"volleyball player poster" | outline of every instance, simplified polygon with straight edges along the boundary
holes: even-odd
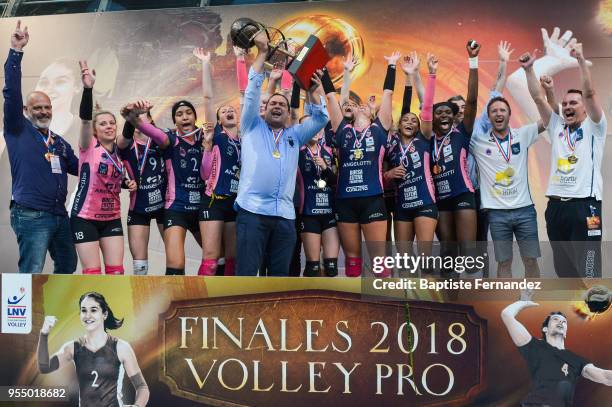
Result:
[[[228,279],[153,277],[101,278],[48,276],[35,276],[29,287],[27,280],[22,287],[33,297],[29,310],[33,326],[30,334],[0,334],[0,350],[3,362],[0,378],[1,386],[63,389],[65,405],[86,405],[113,405],[118,400],[128,406],[146,389],[150,406],[231,405],[428,405],[485,406],[516,405],[537,387],[531,377],[532,366],[514,343],[505,318],[515,304],[536,304],[520,311],[515,318],[538,343],[545,334],[563,338],[567,354],[557,354],[539,369],[550,369],[549,375],[561,374],[563,387],[550,390],[573,401],[573,405],[602,407],[608,405],[611,389],[605,384],[579,377],[575,370],[589,366],[600,369],[611,366],[609,327],[611,318],[609,286],[605,280],[593,280],[586,285],[578,280],[551,281],[542,288],[534,285],[529,301],[519,297],[529,290],[464,289],[453,292],[442,289],[387,289],[365,294],[359,280],[337,279],[332,282],[297,279],[270,281],[250,278],[238,286]],[[91,348],[98,329],[104,338],[98,350]],[[97,397],[96,386],[104,386],[105,404]],[[61,361],[68,346],[74,362]],[[555,358],[560,359],[557,373]]]

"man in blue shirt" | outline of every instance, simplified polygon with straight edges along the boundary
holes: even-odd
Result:
[[[268,51],[267,36],[262,32],[255,39],[258,54],[249,73],[249,81],[244,97],[244,103],[241,119],[241,176],[236,202],[238,213],[236,222],[237,232],[237,253],[236,274],[243,276],[255,276],[266,252],[269,257],[269,266],[268,275],[277,276],[287,276],[297,233],[294,225],[295,213],[293,201],[300,147],[308,142],[329,120],[325,105],[320,79],[315,75],[312,86],[309,90],[313,103],[311,117],[300,124],[287,128],[285,126],[289,119],[289,102],[283,94],[273,94],[267,102],[263,119],[258,115],[262,84],[264,79],[263,66]]]
[[[11,167],[12,185],[11,214],[11,225],[16,235],[19,247],[19,271],[23,273],[42,273],[47,250],[54,261],[54,272],[66,274],[75,272],[77,260],[76,252],[73,246],[69,222],[65,206],[67,191],[67,174],[78,175],[78,160],[69,144],[63,138],[49,130],[52,116],[52,108],[50,99],[44,92],[31,92],[23,105],[21,89],[21,60],[23,56],[23,47],[27,45],[29,38],[27,27],[21,30],[21,24],[18,20],[17,26],[11,37],[11,48],[4,66],[5,84],[3,91],[4,101],[4,134]]]

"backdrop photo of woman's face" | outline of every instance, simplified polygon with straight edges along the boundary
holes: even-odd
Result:
[[[78,91],[76,84],[76,79],[72,70],[63,63],[57,62],[53,62],[43,70],[36,85],[35,90],[44,92],[50,97],[55,114],[66,111],[70,111],[73,98]]]

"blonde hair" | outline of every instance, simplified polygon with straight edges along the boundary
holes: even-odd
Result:
[[[111,112],[107,110],[99,110],[99,106],[97,105],[96,104],[96,108],[94,111],[92,120],[93,132],[94,136],[96,136],[95,128],[97,120],[99,116],[107,114],[112,116],[113,119],[116,123],[116,116]]]

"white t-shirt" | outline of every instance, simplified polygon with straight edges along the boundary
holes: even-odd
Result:
[[[559,115],[553,112],[547,127],[550,136],[552,148],[549,180],[546,195],[570,198],[577,198],[594,197],[598,200],[602,200],[603,192],[603,184],[601,172],[601,167],[607,128],[607,124],[605,116],[602,111],[602,117],[599,123],[595,123],[588,117],[582,122],[579,129],[571,133],[575,138],[575,149],[573,153],[566,140],[564,121]],[[573,156],[578,159],[572,164]]]
[[[516,129],[511,129],[511,136],[507,136],[503,141],[497,140],[491,131],[487,132],[475,131],[472,136],[470,143],[470,150],[476,159],[479,169],[480,190],[482,207],[488,209],[515,209],[525,207],[533,204],[529,191],[528,176],[528,157],[527,150],[538,139],[538,126],[536,122]],[[509,154],[509,163],[504,157],[502,151]]]

